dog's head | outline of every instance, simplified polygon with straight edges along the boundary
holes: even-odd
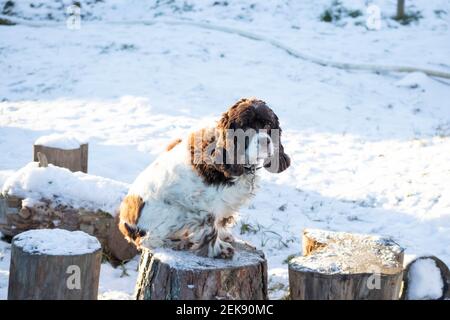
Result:
[[[218,135],[215,148],[215,160],[217,169],[223,172],[226,177],[232,177],[239,176],[250,170],[252,171],[260,167],[263,167],[273,173],[279,173],[287,169],[290,165],[290,157],[284,152],[284,148],[281,142],[281,130],[277,116],[273,111],[264,101],[256,99],[241,99],[226,112],[222,116],[217,126]]]

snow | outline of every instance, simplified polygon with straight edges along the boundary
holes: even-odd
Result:
[[[403,266],[398,264],[398,255],[402,252],[402,248],[390,239],[377,236],[370,236],[353,233],[338,233],[314,229],[308,229],[308,235],[320,243],[326,244],[326,248],[316,250],[313,254],[306,256],[301,256],[291,259],[290,264],[292,268],[303,271],[310,272],[317,272],[327,274],[332,274],[339,273],[343,274],[354,273],[375,272],[389,274],[398,272]]]
[[[412,300],[431,299],[437,299],[442,297],[444,284],[440,270],[436,265],[435,261],[431,259],[420,258],[411,265],[408,277],[408,299]]]
[[[138,273],[138,258],[134,258],[134,259],[125,264],[114,269],[109,263],[103,263],[101,267],[99,285],[99,299],[104,300],[128,300],[132,298]]]
[[[16,246],[22,248],[23,251],[31,254],[60,255],[79,255],[91,253],[102,248],[97,238],[93,237],[82,231],[69,231],[61,229],[38,229],[23,232],[14,237],[13,241]]]
[[[54,206],[61,205],[67,205],[77,208],[82,208],[93,211],[100,210],[115,215],[117,211],[121,201],[128,191],[128,184],[110,179],[78,172],[72,172],[68,169],[50,165],[47,167],[39,167],[38,162],[31,162],[7,178],[3,186],[2,194],[20,197],[25,201],[24,205],[33,205],[43,199],[51,199]]]
[[[62,149],[69,150],[74,149],[78,149],[82,144],[87,143],[81,139],[69,135],[59,134],[52,134],[50,135],[42,136],[37,139],[34,144],[49,147]]]
[[[183,251],[178,251],[162,248],[158,248],[153,250],[152,251],[156,258],[174,268],[184,270],[190,270],[224,268],[229,268],[254,265],[259,263],[264,259],[257,254],[248,251],[242,250],[236,250],[235,254],[232,259],[215,259],[213,258],[196,256],[189,252]]]
[[[292,167],[278,176],[263,172],[261,188],[250,205],[243,209],[234,233],[264,251],[268,259],[269,293],[272,299],[282,298],[287,292],[287,258],[301,252],[301,230],[305,227],[390,236],[405,249],[405,261],[429,252],[450,265],[450,152],[450,98],[449,81],[420,74],[376,73],[335,69],[293,57],[269,43],[200,27],[160,23],[146,24],[165,20],[192,21],[236,28],[278,41],[307,55],[331,61],[413,66],[449,72],[448,58],[450,54],[449,27],[450,3],[445,0],[406,1],[407,11],[420,11],[423,18],[405,27],[389,17],[395,13],[395,2],[388,0],[370,1],[380,7],[382,16],[380,30],[366,29],[366,1],[352,0],[341,1],[346,8],[362,11],[363,15],[355,19],[347,17],[336,23],[321,22],[319,17],[332,1],[225,1],[161,1],[119,0],[99,2],[81,1],[83,19],[79,30],[66,29],[64,7],[69,1],[16,0],[15,15],[8,18],[49,25],[37,27],[21,25],[0,28],[0,182],[30,162],[32,144],[40,137],[53,134],[83,136],[89,143],[89,173],[129,184],[173,139],[186,136],[190,131],[218,118],[223,111],[241,97],[255,96],[267,101],[280,118],[285,149],[292,159]],[[107,264],[102,265],[99,296],[106,299],[131,297],[137,274],[134,269],[136,258],[124,266],[129,276]],[[4,258],[0,262],[0,298],[6,298],[9,246],[0,240]],[[6,0],[0,0],[1,9]]]
[[[397,86],[401,86],[405,87],[414,88],[421,87],[426,88],[428,82],[433,81],[427,77],[424,73],[418,72],[414,72],[405,76],[405,77],[398,81],[396,83]]]

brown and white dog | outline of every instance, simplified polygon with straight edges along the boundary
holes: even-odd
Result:
[[[234,239],[230,232],[230,228],[234,221],[238,210],[254,193],[258,183],[258,169],[263,167],[274,173],[282,172],[290,166],[290,161],[280,141],[281,131],[278,118],[265,102],[257,99],[241,99],[224,114],[215,127],[202,129],[192,133],[187,138],[177,140],[147,168],[140,174],[132,185],[127,196],[121,204],[119,228],[128,240],[133,242],[138,246],[143,245],[151,248],[166,246],[182,250],[189,250],[203,256],[226,258],[231,258],[234,253],[233,243]]]

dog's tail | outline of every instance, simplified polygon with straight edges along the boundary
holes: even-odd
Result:
[[[126,222],[122,222],[127,232],[127,235],[125,235],[131,239],[131,240],[135,241],[139,238],[142,238],[146,236],[147,232],[144,230],[135,225],[130,225],[130,224]]]
[[[119,224],[119,229],[128,241],[135,243],[137,247],[139,247],[141,238],[146,236],[147,232],[137,226],[142,210],[145,204],[143,200],[140,196],[132,195],[127,195],[123,200],[120,207],[119,219],[118,226]]]

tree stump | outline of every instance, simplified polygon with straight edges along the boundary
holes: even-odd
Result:
[[[80,144],[78,148],[72,149],[64,149],[58,148],[42,145],[36,145],[36,143],[33,147],[33,161],[39,161],[39,154],[43,154],[48,162],[56,166],[67,168],[73,172],[81,171],[82,172],[87,173],[88,169],[88,144]]]
[[[402,281],[403,270],[403,249],[390,239],[373,236],[311,229],[305,229],[303,233],[303,256],[292,259],[289,264],[290,297],[294,300],[354,300],[365,299],[376,300],[395,300],[399,299]]]
[[[403,19],[405,16],[405,0],[397,0],[397,6],[396,19],[399,20]]]
[[[100,242],[104,252],[110,259],[113,264],[133,258],[138,252],[135,246],[127,241],[120,232],[118,226],[118,216],[115,217],[110,213],[99,210],[76,209],[67,205],[54,205],[49,199],[42,199],[38,202],[30,206],[24,202],[22,198],[14,196],[2,196],[0,193],[0,230],[6,237],[13,237],[25,231],[35,229],[52,229],[57,228],[71,231],[80,230],[96,237]]]
[[[12,245],[8,294],[8,300],[97,300],[101,257],[101,246],[97,239],[80,231],[71,232],[59,229],[51,230],[31,230],[14,237]]]
[[[245,299],[254,300],[267,300],[267,264],[262,251],[253,250],[240,246],[236,251],[233,260],[228,260],[199,257],[191,253],[183,251],[174,251],[170,249],[159,249],[152,252],[148,249],[144,249],[141,256],[138,278],[135,291],[135,298],[139,300],[237,300]]]
[[[404,270],[403,287],[401,299],[406,300],[437,300],[450,299],[450,271],[446,264],[441,260],[434,256],[423,256],[415,259],[408,264]]]

